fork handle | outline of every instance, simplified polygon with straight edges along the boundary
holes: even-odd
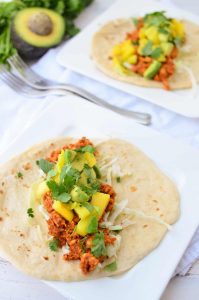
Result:
[[[144,125],[150,125],[151,123],[151,115],[147,113],[142,113],[128,110],[117,107],[112,105],[92,94],[81,88],[65,84],[61,85],[59,85],[59,89],[61,89],[66,90],[75,94],[81,97],[86,99],[91,102],[111,110],[115,112],[125,116],[133,119],[137,122]],[[58,88],[58,86],[56,87],[53,88]]]

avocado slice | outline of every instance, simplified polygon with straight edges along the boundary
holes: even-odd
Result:
[[[77,202],[87,202],[89,200],[89,196],[83,191],[82,191],[80,187],[76,186],[72,189],[71,193],[72,201]]]
[[[163,42],[165,43],[161,43],[160,47],[161,47],[165,56],[169,56],[172,51],[174,47],[174,45],[173,44],[168,42]]]
[[[153,61],[149,67],[148,67],[144,73],[144,78],[148,79],[152,79],[158,72],[160,69],[162,64],[161,63],[157,61]]]
[[[17,13],[12,21],[11,32],[11,38],[14,46],[22,57],[28,59],[33,59],[38,58],[44,54],[48,49],[57,45],[60,44],[64,36],[65,30],[65,22],[62,16],[52,10],[43,8],[34,7],[30,8],[23,9]]]

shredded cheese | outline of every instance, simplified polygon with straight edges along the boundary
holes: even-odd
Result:
[[[126,214],[133,215],[131,216],[135,215],[142,218],[149,219],[153,220],[163,225],[169,230],[171,230],[171,225],[162,220],[162,219],[155,216],[151,216],[147,215],[143,212],[139,210],[128,208],[124,208],[124,213]]]
[[[43,205],[39,205],[38,208],[39,212],[44,216],[45,220],[49,220],[49,216],[45,209],[44,210],[44,206]]]

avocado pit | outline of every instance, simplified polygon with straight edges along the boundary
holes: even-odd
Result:
[[[37,12],[33,14],[32,14],[29,19],[28,22],[28,27],[32,32],[41,36],[45,36],[50,34],[52,32],[53,28],[53,24],[49,16],[46,14],[42,12]]]

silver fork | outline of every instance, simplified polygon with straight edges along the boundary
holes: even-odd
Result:
[[[21,58],[18,54],[17,54],[8,59],[8,61],[11,66],[13,71],[16,72],[27,85],[37,90],[43,91],[50,90],[57,95],[62,95],[63,91],[75,94],[91,102],[96,104],[107,108],[115,112],[128,117],[132,118],[139,123],[144,124],[142,125],[147,125],[151,124],[151,115],[147,113],[143,113],[132,111],[126,110],[112,105],[92,94],[81,88],[77,87],[67,84],[59,84],[55,82],[46,79],[42,77],[38,74],[33,71]]]

